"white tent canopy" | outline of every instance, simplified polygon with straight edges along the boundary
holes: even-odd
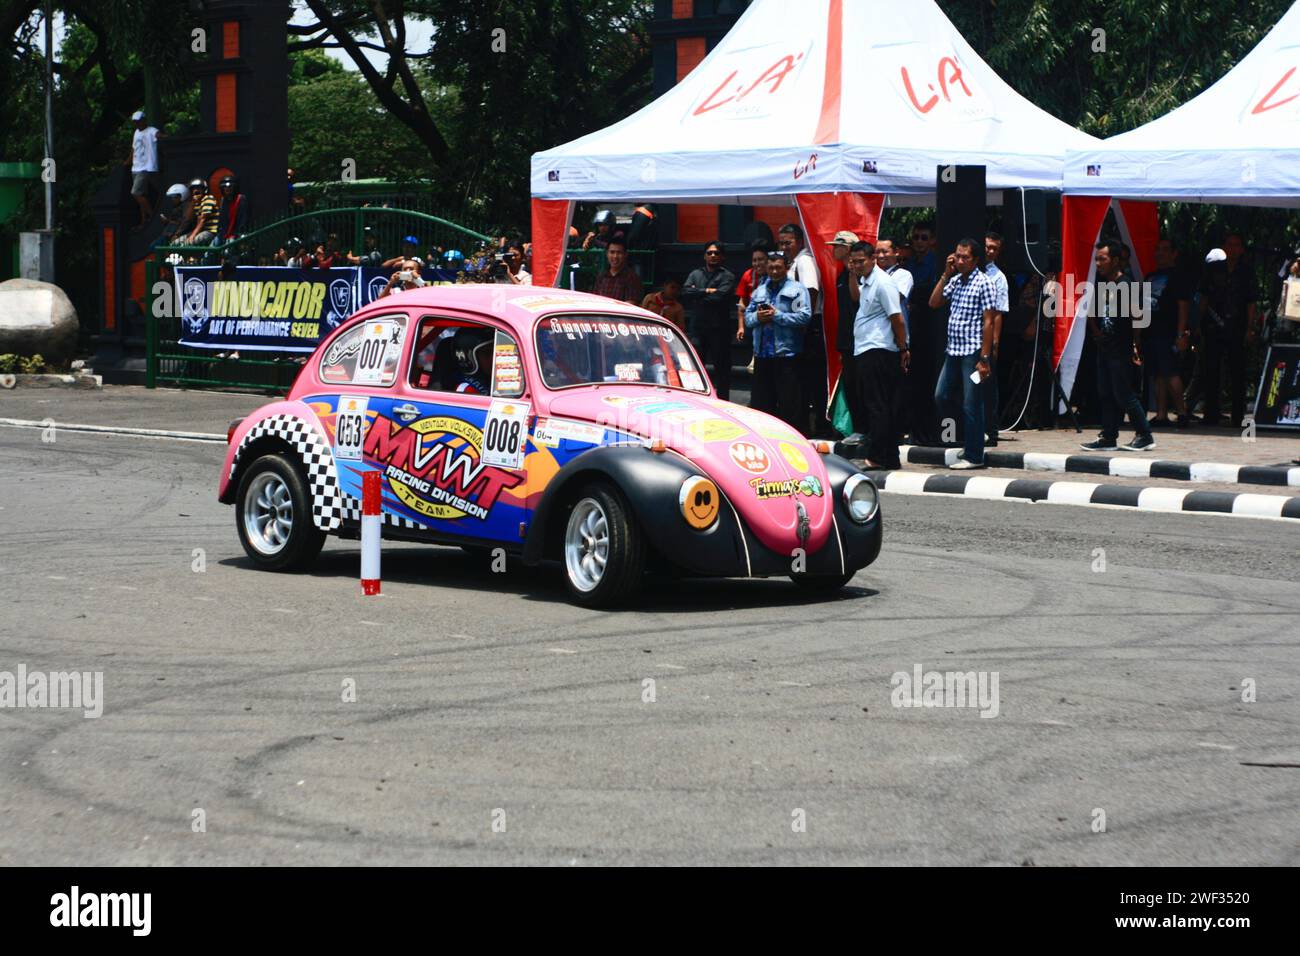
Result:
[[[638,199],[760,204],[789,202],[792,194],[842,192],[890,194],[915,202],[934,193],[935,167],[956,164],[985,165],[987,188],[1061,188],[1063,159],[1068,148],[1085,149],[1098,141],[1054,118],[1020,96],[983,62],[932,0],[911,0],[903,6],[883,0],[757,0],[701,64],[670,91],[624,121],[532,157],[531,188],[535,199],[595,200]]]
[[[1068,194],[1274,206],[1300,206],[1300,5],[1295,3],[1261,42],[1224,77],[1184,105],[1148,124],[1085,149],[1071,149],[1066,162],[1065,190]]]

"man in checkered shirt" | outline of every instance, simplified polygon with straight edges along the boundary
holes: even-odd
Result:
[[[985,272],[977,267],[980,256],[980,246],[974,239],[966,238],[958,242],[929,298],[930,307],[937,310],[945,300],[949,303],[946,357],[935,389],[935,400],[942,416],[947,417],[960,390],[963,422],[963,450],[952,467],[956,469],[984,468],[984,389],[990,373],[990,356],[997,305],[995,287]]]

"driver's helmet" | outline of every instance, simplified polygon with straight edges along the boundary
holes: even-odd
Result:
[[[613,222],[612,212],[608,208],[597,212],[593,218],[592,222],[594,226],[598,226],[603,223],[608,223],[612,228]]]
[[[456,272],[464,266],[464,255],[459,249],[449,249],[443,254],[442,259],[445,267]]]
[[[463,328],[457,332],[453,340],[452,347],[460,375],[467,382],[474,383],[482,391],[486,391],[486,381],[489,373],[491,361],[491,348],[494,336],[491,330],[479,328]]]
[[[184,184],[176,183],[167,188],[166,195],[170,198],[174,198],[177,202],[184,203],[189,197],[189,190]]]

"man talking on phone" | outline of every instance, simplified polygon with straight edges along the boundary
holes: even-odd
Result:
[[[929,297],[928,306],[936,310],[947,300],[949,307],[946,355],[935,390],[935,401],[942,416],[948,416],[960,388],[963,419],[963,448],[952,468],[960,470],[986,467],[984,456],[984,384],[990,373],[990,351],[997,305],[993,283],[983,271],[977,268],[981,248],[974,239],[964,238],[957,243]],[[941,434],[948,429],[941,425]]]

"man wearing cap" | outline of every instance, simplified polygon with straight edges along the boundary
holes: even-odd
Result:
[[[208,187],[207,181],[201,177],[197,177],[190,182],[190,190],[193,197],[194,215],[195,219],[192,231],[185,237],[184,245],[208,245],[216,239],[218,215],[218,204]]]
[[[844,440],[851,443],[860,441],[867,430],[866,415],[860,401],[859,387],[855,381],[854,348],[854,324],[859,302],[860,279],[848,265],[851,248],[860,241],[856,233],[843,229],[828,243],[837,266],[838,274],[836,279],[837,299],[837,326],[835,346],[841,357],[840,389],[846,400],[852,421],[852,432]]]
[[[1218,424],[1221,410],[1221,367],[1226,359],[1231,416],[1229,427],[1242,428],[1245,414],[1246,380],[1246,351],[1255,344],[1259,327],[1257,304],[1259,292],[1253,268],[1244,256],[1245,245],[1241,235],[1230,231],[1226,236],[1221,250],[1215,249],[1207,256],[1199,307],[1202,348],[1204,400],[1204,422],[1211,425]]]
[[[594,231],[589,231],[582,243],[582,248],[585,250],[593,247],[602,249],[607,247],[612,237],[612,227],[614,223],[613,214],[608,210],[599,210],[593,219]]]
[[[405,260],[418,260],[422,263],[417,254],[419,239],[413,235],[404,236],[401,254],[386,260],[381,264],[385,268],[399,268]]]
[[[131,194],[140,209],[140,221],[134,229],[141,229],[153,216],[153,196],[157,186],[159,172],[157,140],[163,135],[157,128],[147,125],[144,111],[137,110],[131,117],[135,127],[132,139],[131,153],[127,161],[130,166],[132,174]]]

